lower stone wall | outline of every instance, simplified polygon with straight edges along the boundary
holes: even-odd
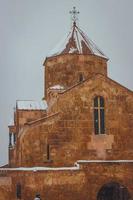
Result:
[[[97,200],[97,195],[103,185],[112,182],[116,182],[120,184],[125,186],[128,190],[133,200],[133,163],[99,163],[93,162],[95,163],[85,162],[80,161],[79,164],[79,170],[78,168],[66,170],[67,169],[54,170],[56,169],[47,169],[40,171],[32,170],[28,171],[20,170],[12,170],[0,169],[0,200],[16,200],[16,186],[18,183],[21,184],[21,190],[22,196],[21,200],[34,199],[36,193],[38,192],[41,194],[42,200]]]
[[[117,183],[118,183],[123,186],[125,186],[128,190],[133,200],[133,163],[109,163],[111,162],[103,163],[83,163],[81,162],[80,164],[81,168],[84,172],[86,176],[87,182],[87,186],[86,191],[89,190],[89,194],[88,198],[86,195],[86,199],[89,200],[97,200],[97,196],[101,188],[105,185],[112,182]]]

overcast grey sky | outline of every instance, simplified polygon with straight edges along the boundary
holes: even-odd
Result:
[[[8,129],[7,127],[13,112],[13,108],[17,99],[34,99],[40,100],[43,96],[43,69],[42,64],[49,51],[55,46],[70,29],[71,22],[70,21],[69,11],[75,5],[80,12],[79,21],[80,28],[103,50],[103,52],[110,58],[108,70],[110,77],[130,89],[133,89],[133,83],[132,79],[133,73],[133,68],[132,64],[133,52],[133,0],[55,0],[0,0],[0,165],[7,163],[8,147]]]

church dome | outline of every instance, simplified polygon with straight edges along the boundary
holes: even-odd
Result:
[[[57,46],[52,50],[48,56],[49,57],[65,54],[77,54],[90,55],[94,55],[99,56],[103,58],[108,59],[104,53],[100,50],[94,42],[90,39],[88,37],[76,24],[76,22],[74,22],[70,32],[69,33],[64,39],[59,42]]]

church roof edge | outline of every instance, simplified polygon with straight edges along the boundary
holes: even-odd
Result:
[[[44,61],[43,64],[44,67],[48,59],[49,60],[57,57],[64,56],[69,56],[67,55],[71,56],[75,56],[74,55],[78,56],[82,56],[80,55],[85,56],[93,56],[101,58],[107,61],[110,59],[106,57],[97,56],[99,55],[89,54],[80,54],[72,53],[74,54],[64,53],[66,54],[62,54],[51,56],[47,56]]]
[[[105,75],[98,73],[94,75],[89,78],[86,79],[76,84],[64,91],[59,92],[59,94],[63,94],[70,91],[71,90],[76,87],[77,87],[82,84],[92,79],[93,78],[98,77],[96,76],[100,76],[107,79],[112,82],[116,84],[122,88],[126,90],[127,90],[127,92],[131,93],[133,96],[133,91],[124,86],[117,82],[107,76],[103,76]]]

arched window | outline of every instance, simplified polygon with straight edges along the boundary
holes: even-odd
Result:
[[[115,182],[111,182],[113,183],[108,183],[105,185],[103,185],[98,193],[97,198],[97,200],[108,200],[106,199],[111,200],[129,200],[131,199],[131,195],[130,195],[128,190],[125,186]]]
[[[94,98],[94,124],[95,134],[104,134],[105,132],[105,123],[104,108],[104,98],[100,96],[98,96]]]
[[[21,184],[19,182],[16,186],[16,195],[17,199],[21,199]]]

